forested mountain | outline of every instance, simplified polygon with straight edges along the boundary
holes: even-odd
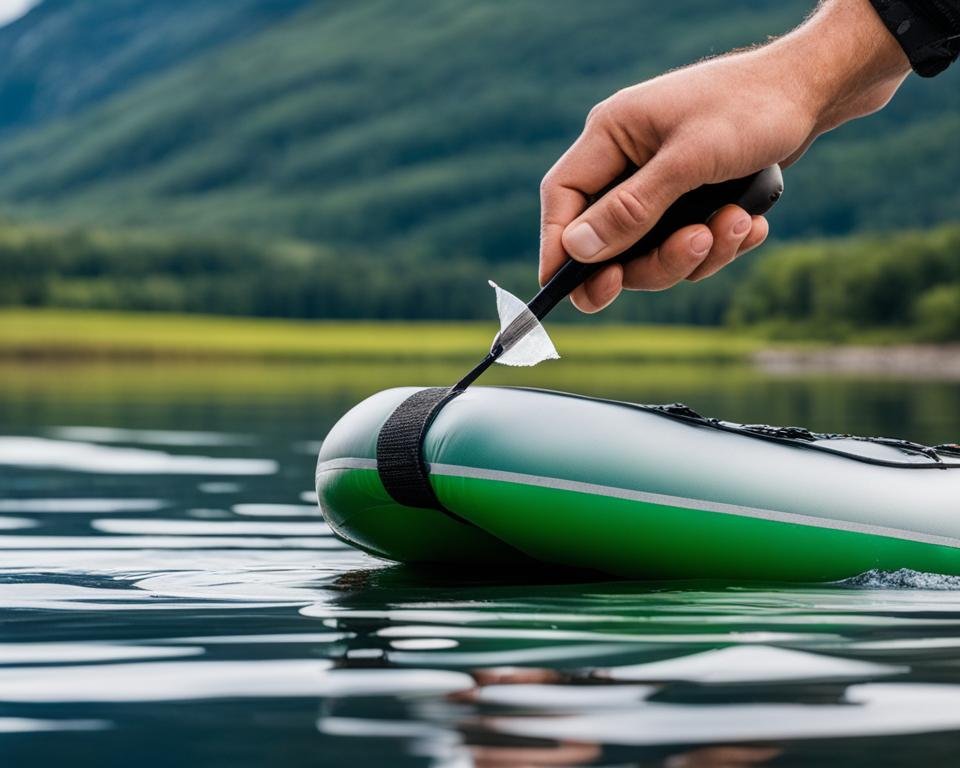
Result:
[[[251,243],[298,239],[349,262],[351,287],[326,306],[342,309],[367,281],[382,281],[392,265],[402,265],[403,280],[430,280],[436,266],[466,276],[530,265],[536,248],[538,179],[578,132],[588,107],[620,87],[709,54],[763,39],[796,25],[814,4],[809,0],[676,0],[670,4],[629,0],[367,0],[355,3],[326,0],[47,0],[0,34],[0,216],[55,225],[159,231],[172,238],[254,238]],[[778,239],[924,226],[960,218],[960,67],[931,82],[913,77],[888,110],[823,138],[787,176],[787,193],[772,218]],[[651,302],[653,317],[681,319],[694,310],[711,322],[722,314],[689,293]],[[413,299],[393,303],[401,317],[417,306]],[[406,287],[392,277],[398,297]]]
[[[307,0],[168,0],[159,3],[140,0],[44,0],[30,14],[0,29],[0,135],[71,114],[222,45],[254,34],[305,4]]]

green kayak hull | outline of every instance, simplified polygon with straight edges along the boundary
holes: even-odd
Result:
[[[377,472],[377,437],[385,420],[416,388],[384,390],[357,405],[336,424],[322,444],[317,471],[317,491],[323,515],[339,538],[376,556],[401,562],[447,564],[466,569],[530,562],[589,569],[624,578],[825,581],[845,578],[873,569],[911,569],[960,575],[960,465],[899,447],[847,440],[815,441],[778,440],[670,415],[652,408],[535,390],[473,387],[444,406],[426,433],[422,449],[432,487],[446,511],[400,506],[386,491]]]

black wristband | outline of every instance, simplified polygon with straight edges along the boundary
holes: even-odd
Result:
[[[922,77],[931,77],[941,72],[957,59],[960,48],[960,0],[870,0],[881,19],[905,52],[914,71]]]

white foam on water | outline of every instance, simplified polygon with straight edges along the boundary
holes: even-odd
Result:
[[[57,514],[66,513],[89,514],[105,514],[121,512],[139,512],[156,511],[169,506],[166,502],[156,499],[109,499],[87,498],[34,498],[30,499],[0,499],[0,513],[30,513]]]
[[[317,644],[338,642],[356,636],[352,633],[344,632],[327,632],[325,633],[290,633],[251,635],[209,636],[165,638],[163,642],[209,645],[281,644]]]
[[[125,645],[91,642],[52,642],[48,643],[0,643],[0,664],[6,665],[52,663],[69,663],[115,661],[138,659],[152,659],[185,657],[202,655],[204,651],[201,647],[178,646],[174,647],[142,645]]]
[[[771,590],[736,588],[714,591],[679,590],[674,592],[655,592],[618,597],[602,594],[585,594],[585,599],[600,599],[612,609],[619,606],[631,610],[648,605],[655,611],[670,610],[671,622],[696,625],[754,623],[760,613],[765,624],[836,624],[869,625],[891,621],[897,626],[903,619],[890,613],[916,613],[920,604],[924,613],[939,612],[960,614],[960,595],[942,591],[848,588],[842,582],[815,588],[799,587]]]
[[[0,517],[0,530],[11,530],[24,529],[36,527],[37,523],[33,520],[25,518],[13,517]]]
[[[414,721],[336,717],[322,717],[317,720],[317,728],[322,734],[346,737],[371,737],[408,739],[419,738],[437,739],[454,743],[460,743],[458,734],[443,727]],[[463,768],[474,768],[472,762],[463,765]]]
[[[255,442],[253,436],[214,432],[130,429],[87,426],[54,427],[49,433],[61,439],[99,443],[138,444],[187,447],[194,446],[225,446],[250,445]]]
[[[756,683],[801,681],[862,679],[908,672],[908,668],[873,663],[762,645],[752,646],[747,645],[713,650],[655,662],[610,668],[599,673],[611,679],[623,681],[682,681],[706,684]]]
[[[412,721],[388,720],[380,718],[366,720],[358,718],[320,716],[315,723],[319,733],[336,737],[401,739],[405,742],[402,748],[403,752],[417,758],[435,768],[475,768],[479,764],[463,746],[463,737],[460,732],[445,725],[436,725]]]
[[[850,686],[842,702],[823,704],[788,704],[771,702],[752,704],[707,704],[695,705],[648,702],[616,711],[571,716],[490,718],[484,722],[495,732],[525,737],[596,742],[621,745],[650,745],[753,742],[789,739],[848,738],[927,733],[960,729],[960,686],[929,684],[867,684]]]
[[[486,627],[464,626],[460,623],[481,618],[491,619],[490,614],[469,614],[463,612],[458,623],[452,611],[448,620],[449,626],[407,624],[383,628],[375,632],[377,636],[394,638],[433,637],[441,636],[446,637],[489,639],[538,640],[613,642],[623,642],[661,644],[679,643],[686,644],[708,644],[782,642],[816,639],[831,639],[836,636],[806,633],[746,632],[720,633],[637,633],[633,634],[578,630],[571,630],[512,627]],[[557,623],[562,620],[567,623],[583,621],[584,616],[572,615],[559,619],[552,616],[546,620]],[[401,619],[396,616],[397,611],[392,611],[391,620],[425,620],[421,611],[417,617],[407,614]],[[324,608],[318,605],[315,613],[310,607],[300,611],[305,615],[322,615]],[[591,615],[589,619],[592,623],[596,617]],[[350,616],[357,616],[357,612],[351,612]],[[383,617],[388,612],[380,612]],[[372,615],[363,618],[376,618]]]
[[[243,599],[234,594],[218,597],[216,588],[210,587],[209,593],[193,599],[185,599],[181,596],[136,589],[109,589],[50,583],[31,582],[27,583],[0,584],[0,608],[8,608],[90,612],[147,611],[165,610],[188,611],[198,609],[248,609],[252,607],[295,606],[304,602],[288,599],[283,600],[258,598],[252,591]]]
[[[268,549],[89,549],[48,549],[0,550],[0,572],[15,575],[13,580],[0,580],[0,609],[10,608],[67,611],[189,611],[199,608],[245,609],[286,606],[294,610],[332,598],[325,585],[343,571],[374,566],[378,562],[352,548],[326,549],[320,559],[316,549],[294,549],[277,547]],[[84,586],[73,582],[79,575],[87,585],[91,579],[102,579],[105,586]],[[17,580],[18,573],[43,574],[43,578],[26,581]]]
[[[615,709],[635,705],[658,690],[659,686],[633,685],[572,685],[522,684],[495,684],[479,688],[473,696],[474,701],[485,704],[525,708],[534,712],[551,710],[578,711],[600,709]]]
[[[198,484],[198,488],[201,492],[209,494],[222,494],[235,493],[240,491],[242,487],[239,483],[229,482],[203,482]]]
[[[153,535],[228,535],[305,536],[325,536],[331,533],[329,526],[322,522],[301,523],[277,522],[220,521],[136,519],[135,518],[94,520],[89,524],[96,530],[107,533]]]
[[[384,651],[379,648],[349,648],[345,655],[347,659],[354,660],[366,660],[375,659],[380,660],[384,658]]]
[[[473,679],[465,673],[432,670],[362,669],[332,669],[333,663],[327,660],[269,660],[265,661],[208,661],[102,664],[26,669],[0,669],[0,701],[47,703],[83,702],[132,702],[229,698],[395,696],[411,693],[439,695],[468,689],[474,686]]]
[[[286,549],[290,548],[313,549],[341,549],[347,546],[333,537],[290,537],[276,538],[254,537],[196,536],[131,535],[111,536],[44,536],[10,535],[0,537],[0,550],[11,549],[41,550],[46,549],[76,549],[81,550],[104,549],[200,549],[211,548],[234,549]]]
[[[316,491],[312,490],[302,491],[299,497],[301,501],[311,505],[314,505],[318,504],[318,497]]]
[[[312,582],[325,575],[337,574],[346,570],[372,567],[383,563],[352,548],[326,550],[319,561],[314,550],[305,549],[149,549],[98,549],[91,546],[86,549],[70,549],[0,550],[0,569],[8,573],[23,571],[29,573],[62,574],[68,579],[77,574],[89,577],[100,575],[113,580],[139,580],[151,575],[162,576],[171,580],[208,580],[210,584],[222,583],[222,574],[236,574],[238,579],[269,581],[274,578]],[[0,582],[0,594],[9,589],[32,588],[31,582]]]
[[[395,640],[390,643],[391,648],[403,651],[416,651],[445,650],[458,647],[459,643],[455,640],[444,638],[423,638],[421,639]]]
[[[97,612],[113,613],[119,611],[135,612],[152,611],[238,610],[249,610],[253,608],[282,608],[291,606],[291,601],[274,602],[242,601],[238,599],[221,602],[213,599],[168,601],[152,600],[147,597],[138,602],[124,603],[105,603],[97,601],[86,602],[82,601],[60,601],[45,599],[32,602],[19,602],[18,607],[35,608],[43,610],[53,610],[74,611],[86,613]]]
[[[870,570],[852,578],[837,582],[837,585],[873,589],[954,591],[960,589],[960,576],[922,572],[909,569],[899,569],[894,571]]]
[[[113,589],[46,582],[33,582],[15,583],[0,583],[0,607],[9,608],[23,607],[23,605],[34,605],[40,598],[52,601],[87,600],[99,600],[116,602],[131,601],[142,601],[148,596],[131,589]]]
[[[413,666],[426,666],[430,665],[474,668],[479,667],[522,665],[538,665],[589,666],[597,664],[606,657],[623,655],[636,651],[636,645],[627,643],[611,644],[581,643],[561,643],[529,647],[515,647],[501,650],[449,651],[436,650],[428,651],[389,651],[389,661],[399,664]]]
[[[303,505],[291,504],[245,503],[232,505],[232,511],[236,514],[243,516],[260,517],[320,517],[320,513],[316,504]]]
[[[275,566],[219,571],[214,572],[208,569],[160,573],[142,578],[136,582],[136,588],[158,596],[192,599],[226,599],[235,600],[249,604],[285,602],[292,606],[298,607],[324,596],[324,582],[317,580],[320,575],[315,567],[308,571],[304,568],[281,569]]]
[[[67,731],[88,731],[105,730],[112,727],[112,722],[104,720],[63,720],[7,717],[0,717],[0,733],[4,734],[42,732]]]
[[[231,519],[231,515],[227,510],[212,508],[191,508],[186,511],[187,516],[191,518],[210,520],[211,519]]]
[[[932,638],[907,638],[886,640],[850,642],[845,643],[844,647],[853,650],[880,651],[918,651],[952,649],[960,648],[960,637],[936,637]]]
[[[0,437],[0,464],[25,468],[49,469],[101,474],[222,475],[271,475],[277,472],[278,462],[265,459],[225,458],[191,455],[176,455],[148,449],[111,447],[87,442],[75,442],[33,437]]]

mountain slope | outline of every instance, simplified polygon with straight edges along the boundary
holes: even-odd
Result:
[[[138,0],[99,0],[90,3],[71,0],[45,0],[26,16],[0,29],[0,134],[73,113],[224,44],[246,37],[303,5],[307,0],[165,0],[161,3]]]
[[[410,253],[425,261],[465,257],[497,261],[529,259],[536,243],[538,179],[578,132],[589,106],[618,88],[680,64],[788,29],[809,11],[810,2],[680,0],[667,4],[614,0],[602,3],[474,0],[368,0],[363,3],[315,2],[250,34],[202,53],[77,114],[0,143],[0,208],[10,215],[121,226],[298,237],[342,248]],[[913,78],[888,111],[822,139],[788,176],[788,193],[773,216],[778,237],[929,224],[960,217],[960,151],[955,140],[960,114],[960,70],[928,83]],[[122,0],[147,14],[148,0]],[[198,0],[177,0],[184,5],[205,6]]]

